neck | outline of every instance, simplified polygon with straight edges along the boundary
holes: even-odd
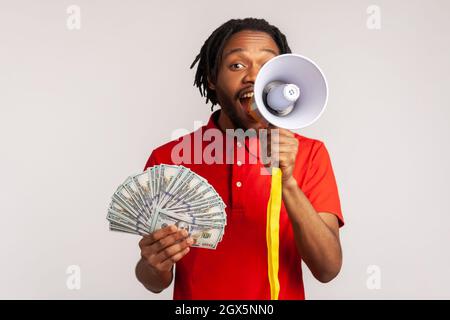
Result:
[[[221,109],[220,114],[217,123],[220,129],[224,132],[227,130],[225,129],[235,129],[235,127],[234,125],[227,115]]]

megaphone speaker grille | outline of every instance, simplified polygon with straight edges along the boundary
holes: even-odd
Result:
[[[270,123],[278,127],[289,129],[299,129],[308,126],[317,120],[325,110],[328,97],[328,87],[326,79],[324,75],[318,66],[314,62],[307,58],[296,54],[284,54],[275,57],[268,61],[260,70],[255,82],[255,100],[259,113]],[[264,91],[267,85],[276,81],[296,85],[300,91],[300,96],[289,113],[282,115],[272,112],[264,99]]]

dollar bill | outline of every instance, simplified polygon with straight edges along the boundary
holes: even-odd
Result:
[[[184,229],[188,232],[189,236],[193,238],[194,242],[193,247],[199,247],[212,249],[216,249],[218,243],[222,236],[223,230],[220,226],[204,225],[195,224],[183,221],[173,217],[164,212],[164,209],[161,209],[156,212],[156,218],[152,226],[151,230],[157,230],[165,227],[171,225],[176,225],[179,229]]]
[[[128,177],[116,190],[112,196],[107,215],[110,230],[138,235],[148,234],[171,224],[186,229],[194,240],[193,247],[215,249],[224,236],[227,222],[226,205],[214,188],[207,180],[186,167],[167,164],[161,164],[149,168],[143,172]]]

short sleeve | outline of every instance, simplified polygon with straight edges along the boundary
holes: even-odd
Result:
[[[339,225],[340,227],[344,225],[344,221],[341,209],[340,200],[336,181],[329,154],[323,142],[317,141],[313,147],[312,154],[305,180],[303,191],[317,212],[327,212],[336,215],[339,221]]]
[[[156,165],[159,164],[158,159],[157,161],[155,151],[153,151],[147,161],[144,168],[144,171],[148,168]]]

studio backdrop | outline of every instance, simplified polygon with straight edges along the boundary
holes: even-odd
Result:
[[[275,25],[286,35],[293,52],[309,57],[319,65],[327,78],[329,91],[327,110],[314,125],[294,132],[325,142],[333,165],[346,224],[340,231],[344,258],[340,275],[330,283],[319,284],[304,265],[306,299],[387,299],[450,298],[449,204],[450,181],[450,59],[450,3],[444,0],[424,1],[362,1],[352,0],[338,1],[181,1],[48,1],[0,0],[0,108],[1,172],[0,298],[5,299],[172,299],[172,286],[157,296],[146,290],[135,278],[134,267],[140,256],[137,236],[110,232],[106,218],[108,204],[115,189],[129,174],[141,171],[154,148],[206,123],[212,111],[194,86],[194,72],[189,67],[206,39],[217,26],[232,18],[259,17]]]

